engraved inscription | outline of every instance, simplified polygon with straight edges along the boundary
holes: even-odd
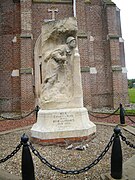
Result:
[[[66,127],[71,127],[73,124],[75,120],[74,119],[74,115],[70,113],[65,112],[61,112],[58,114],[54,114],[52,115],[53,123],[54,126],[57,126],[58,129],[64,129],[65,127],[68,128]]]

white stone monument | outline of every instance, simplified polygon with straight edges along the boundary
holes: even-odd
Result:
[[[96,128],[95,124],[90,121],[89,118],[87,109],[83,105],[83,96],[81,79],[80,66],[80,56],[78,51],[76,34],[77,32],[77,23],[76,18],[69,18],[63,20],[57,21],[53,21],[45,22],[42,28],[42,32],[36,44],[35,53],[35,64],[36,88],[37,100],[40,107],[38,114],[37,122],[33,126],[31,130],[31,135],[32,139],[38,142],[47,143],[71,141],[76,141],[88,138],[96,133]]]

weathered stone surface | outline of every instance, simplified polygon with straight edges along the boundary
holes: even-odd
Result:
[[[80,55],[78,51],[77,40],[76,36],[77,32],[77,22],[76,18],[68,18],[63,20],[57,21],[54,20],[46,22],[42,27],[42,32],[40,36],[36,45],[35,55],[36,63],[35,69],[37,69],[36,76],[37,84],[36,88],[38,99],[39,105],[41,109],[38,113],[37,123],[34,124],[31,130],[31,135],[33,139],[37,139],[43,141],[58,139],[62,141],[65,139],[72,138],[77,139],[81,137],[86,137],[90,135],[95,134],[96,130],[95,124],[90,121],[88,115],[87,109],[83,107],[83,95],[81,78],[80,65]]]
[[[1,170],[0,168],[0,180],[19,180],[23,179],[19,176],[17,176],[13,174],[9,173],[4,170]]]
[[[40,110],[38,114],[38,118],[37,123],[33,125],[32,130],[31,128],[32,137],[43,140],[52,139],[52,140],[60,138],[65,138],[65,139],[69,138],[80,137],[86,137],[96,132],[96,125],[89,120],[88,113],[86,108],[71,108],[73,109],[69,109],[49,110]]]
[[[83,107],[83,98],[81,78],[80,67],[80,56],[78,50],[76,39],[77,29],[77,23],[76,18],[67,18],[67,19],[56,21],[50,21],[45,23],[42,27],[42,32],[38,40],[35,51],[35,58],[37,62],[35,64],[35,74],[36,88],[37,100],[41,109],[50,109],[73,108],[79,108]]]
[[[135,154],[134,156],[127,160],[123,165],[123,174],[121,180],[135,180]],[[112,178],[110,174],[103,174],[105,175],[101,175],[101,180],[114,180],[114,178]]]
[[[134,156],[125,162],[123,166],[123,174],[125,178],[125,179],[130,180],[135,180],[135,154]]]

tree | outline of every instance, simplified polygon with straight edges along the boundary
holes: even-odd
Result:
[[[135,79],[128,79],[128,88],[132,88],[133,87],[133,83],[135,83]]]

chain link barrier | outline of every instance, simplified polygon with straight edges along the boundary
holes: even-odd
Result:
[[[20,149],[22,145],[21,142],[18,146],[17,144],[17,148],[16,146],[15,150],[12,151],[11,154],[8,155],[4,158],[0,160],[0,163],[2,163],[8,160],[14,156]]]
[[[104,119],[109,117],[115,114],[120,108],[118,107],[114,112],[106,116],[96,116],[92,114],[94,112],[88,111],[89,113],[92,117]]]
[[[122,141],[124,141],[126,144],[128,146],[134,149],[135,149],[135,144],[134,146],[132,142],[131,144],[130,140],[129,142],[126,137],[121,134],[123,133],[120,133],[120,134]]]
[[[41,162],[46,165],[51,169],[54,171],[56,171],[63,174],[67,174],[74,175],[82,173],[87,171],[97,164],[98,164],[98,162],[102,160],[102,159],[109,150],[114,141],[114,140],[116,136],[116,135],[114,132],[110,139],[108,143],[105,147],[104,149],[96,159],[91,163],[87,166],[85,166],[85,167],[78,170],[68,170],[62,169],[53,165],[46,160],[46,158],[42,157],[42,156],[34,147],[31,142],[28,142],[27,144],[32,151],[34,155],[38,157]],[[4,158],[0,160],[0,163],[2,163],[8,160],[14,156],[20,149],[22,145],[26,145],[26,141],[24,144],[21,138],[21,141],[17,146],[11,153],[11,154],[8,155]],[[121,131],[119,134],[120,138],[121,136],[122,141],[124,141],[128,147],[129,146],[131,148],[135,149],[135,145],[129,141],[127,139],[124,135],[123,136]]]
[[[115,114],[120,108],[119,106],[114,112],[106,116],[97,116],[92,114],[93,112],[89,110],[90,111],[88,111],[91,116],[97,118],[104,119],[109,117],[113,115],[115,115]],[[135,121],[130,118],[128,114],[127,116],[126,110],[123,108],[124,113],[127,118],[133,123],[135,123]]]
[[[9,118],[11,117],[5,117],[0,115],[0,119],[1,118],[5,120],[20,120],[25,118],[29,116],[35,112],[36,112],[40,109],[36,108],[39,106],[37,106],[33,109],[35,110],[33,110],[27,114],[23,116],[22,115],[20,116]]]
[[[20,116],[9,118],[11,117],[5,117],[1,115],[0,114],[0,118],[4,119],[5,120],[20,120],[25,118],[29,116],[33,113],[36,112],[36,116],[37,116],[37,112],[38,112],[40,108],[41,107],[37,106],[33,109],[35,110],[33,110],[29,113],[23,116],[22,115]],[[107,118],[113,115],[115,115],[115,113],[121,108],[118,107],[114,112],[106,116],[97,116],[92,114],[93,112],[89,110],[88,113],[89,111],[89,115],[91,115],[93,117],[103,119]],[[124,111],[125,114],[132,123],[135,123],[135,121],[130,118],[129,115],[128,116],[125,110]]]
[[[125,116],[133,123],[135,123],[135,121],[131,119],[124,108],[123,109],[124,116]],[[121,106],[122,108],[122,103]]]
[[[125,110],[125,114],[128,119],[133,123],[135,123],[135,121],[130,118],[129,115],[128,116]]]
[[[30,145],[29,145],[31,149],[34,154],[34,155],[38,157],[42,163],[46,165],[53,170],[63,174],[68,174],[73,175],[82,173],[87,171],[94,166],[103,158],[110,148],[114,140],[114,135],[113,133],[112,137],[111,137],[109,142],[102,152],[92,163],[85,167],[81,169],[77,170],[69,170],[61,169],[51,164],[43,157],[41,155],[32,145],[30,142]]]

